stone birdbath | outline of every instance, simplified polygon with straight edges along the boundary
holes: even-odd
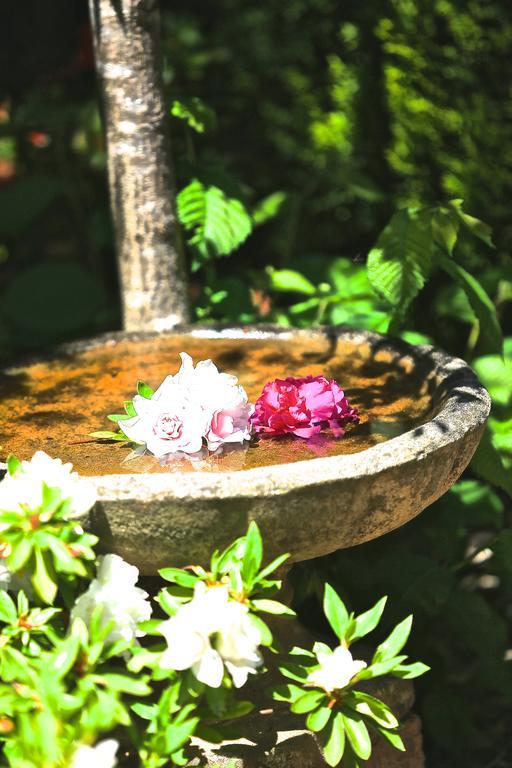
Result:
[[[73,463],[77,471],[93,479],[100,499],[86,523],[100,536],[102,549],[120,554],[149,576],[165,565],[205,562],[214,548],[224,546],[246,531],[249,520],[256,520],[262,530],[268,558],[288,550],[294,563],[368,541],[405,524],[448,490],[466,467],[480,440],[490,408],[490,399],[467,364],[431,347],[414,347],[387,336],[341,328],[294,331],[271,327],[207,328],[189,326],[184,261],[174,213],[165,105],[160,80],[158,49],[158,3],[148,0],[90,0],[97,61],[104,99],[111,194],[124,314],[124,331],[64,346],[39,359],[22,363],[0,372],[0,462],[10,453],[28,459],[37,449]],[[200,462],[174,460],[164,465],[149,455],[126,460],[129,452],[123,445],[99,443],[87,435],[103,427],[105,416],[134,394],[137,378],[157,387],[165,375],[177,371],[179,351],[187,351],[196,359],[212,358],[220,368],[236,374],[254,402],[267,380],[288,375],[323,374],[338,379],[363,418],[342,440],[254,440],[248,448],[228,451]],[[290,740],[294,725],[284,724],[282,741],[297,746],[262,758],[235,753],[239,766],[322,766],[318,750],[302,735]],[[421,752],[413,742],[411,751],[392,762],[386,755],[372,759],[371,766],[421,766]],[[411,707],[411,687],[390,697],[398,715],[404,716]],[[217,754],[212,762],[224,764]]]

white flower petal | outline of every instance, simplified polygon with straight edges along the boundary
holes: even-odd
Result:
[[[193,666],[193,671],[198,680],[206,685],[213,688],[217,688],[221,686],[224,672],[223,662],[217,651],[210,647],[202,656],[200,660]]]

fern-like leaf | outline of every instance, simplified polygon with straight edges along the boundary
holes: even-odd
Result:
[[[178,216],[183,226],[190,234],[189,244],[193,246],[202,259],[206,259],[229,255],[241,245],[252,231],[252,223],[251,218],[242,202],[235,198],[229,197],[218,187],[211,185],[206,187],[199,179],[195,179],[177,195],[177,206]]]

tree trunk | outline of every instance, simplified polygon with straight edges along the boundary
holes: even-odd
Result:
[[[163,330],[188,321],[189,317],[183,249],[176,217],[168,129],[167,109],[163,97],[160,60],[160,18],[158,0],[90,0],[97,68],[103,93],[108,157],[109,182],[122,296],[124,327],[128,330]]]

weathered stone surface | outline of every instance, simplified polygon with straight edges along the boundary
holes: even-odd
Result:
[[[305,730],[301,718],[282,712],[273,713],[267,712],[251,719],[246,725],[245,730],[247,736],[235,742],[228,743],[215,747],[195,739],[199,752],[191,765],[225,768],[326,768],[327,764],[323,758],[315,735]],[[386,683],[390,697],[387,702],[402,719],[400,732],[407,750],[403,753],[394,749],[380,738],[374,738],[372,757],[366,764],[369,768],[425,768],[422,743],[421,723],[418,717],[412,712],[401,713],[393,700],[397,694],[403,703],[405,698],[410,698],[412,687],[404,685],[402,681],[392,680]]]
[[[78,471],[92,476],[101,499],[89,520],[106,550],[117,552],[149,574],[169,563],[205,562],[214,547],[224,546],[246,530],[249,521],[255,519],[263,531],[268,557],[289,550],[293,562],[308,559],[375,538],[404,524],[443,494],[461,474],[479,442],[489,410],[489,397],[467,364],[430,347],[414,347],[382,335],[336,328],[301,331],[252,327],[245,329],[187,329],[180,333],[149,335],[120,334],[64,347],[54,357],[0,373],[0,459],[12,452],[24,458],[39,448],[74,463]],[[254,400],[267,380],[280,376],[325,373],[341,380],[351,401],[361,409],[363,420],[345,438],[312,445],[300,440],[256,444],[244,452],[211,457],[203,466],[176,463],[163,467],[150,456],[124,463],[128,449],[118,445],[100,445],[87,438],[88,432],[103,428],[105,414],[117,411],[123,400],[132,396],[136,380],[141,377],[154,385],[177,368],[177,352],[184,348],[197,358],[211,356],[224,369],[236,373]]]

